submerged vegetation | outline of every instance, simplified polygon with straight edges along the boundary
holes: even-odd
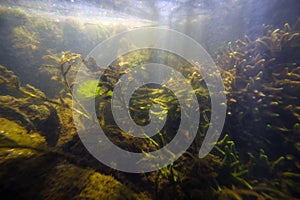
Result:
[[[50,98],[46,92],[30,84],[23,84],[23,76],[19,77],[11,70],[9,62],[4,66],[0,65],[0,170],[0,196],[23,199],[223,199],[250,199],[300,199],[300,56],[300,21],[292,27],[287,23],[280,29],[266,27],[265,35],[257,39],[247,37],[230,43],[218,52],[215,59],[224,81],[228,103],[227,117],[222,136],[211,153],[203,159],[198,159],[198,151],[209,124],[210,116],[210,98],[204,81],[200,74],[196,73],[193,64],[171,53],[152,49],[142,49],[122,56],[116,60],[105,70],[96,64],[93,58],[83,59],[82,52],[74,53],[64,50],[60,43],[72,43],[64,30],[76,32],[83,41],[78,43],[88,44],[84,37],[87,30],[69,22],[61,23],[53,22],[45,23],[41,21],[35,22],[19,10],[6,10],[0,8],[0,20],[10,22],[10,17],[20,19],[18,24],[11,24],[9,29],[0,31],[1,41],[7,41],[8,54],[13,53],[31,60],[28,65],[39,65],[40,70],[35,66],[34,70],[23,68],[29,74],[48,76],[48,82],[60,88]],[[144,125],[150,122],[150,114],[160,117],[167,115],[165,127],[155,136],[142,139],[130,136],[117,127],[112,119],[110,106],[113,89],[120,77],[136,67],[136,66],[156,62],[171,66],[182,73],[194,89],[200,106],[201,119],[197,136],[189,149],[175,162],[159,170],[143,174],[129,174],[113,170],[101,164],[90,155],[80,141],[73,123],[72,101],[79,104],[76,98],[85,99],[96,98],[97,120],[111,141],[122,148],[130,151],[147,153],[159,149],[172,140],[177,129],[180,118],[180,108],[178,100],[172,91],[154,84],[139,88],[132,96],[129,109],[131,116],[137,124]],[[87,72],[103,73],[99,80],[91,80],[76,84],[73,79],[78,69],[83,63],[86,67]],[[74,113],[92,120],[87,114],[84,106],[80,105]],[[100,28],[99,35],[104,38],[108,36],[106,28]],[[157,104],[164,108],[159,111],[150,110],[153,104]],[[177,80],[171,79],[167,81],[175,86],[182,84]],[[56,41],[48,50],[47,41]],[[46,29],[47,35],[39,34]],[[86,130],[91,127],[81,127]]]

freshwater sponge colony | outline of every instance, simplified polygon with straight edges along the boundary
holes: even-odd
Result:
[[[1,184],[0,195],[26,199],[207,199],[300,199],[300,52],[300,22],[291,28],[287,23],[280,30],[267,27],[264,36],[255,40],[248,37],[230,43],[217,53],[216,60],[224,81],[228,103],[227,118],[222,136],[211,153],[203,159],[199,159],[197,154],[210,121],[210,97],[203,79],[195,70],[193,64],[171,53],[146,49],[129,53],[117,59],[105,71],[91,58],[84,60],[81,55],[57,49],[47,51],[50,55],[41,55],[40,50],[46,54],[47,38],[52,38],[50,33],[44,37],[36,33],[39,26],[54,32],[60,41],[65,41],[69,33],[60,29],[79,31],[75,24],[48,23],[52,28],[41,22],[32,24],[23,13],[11,11],[8,16],[15,15],[23,20],[24,26],[10,24],[9,32],[0,30],[7,40],[6,48],[12,47],[8,53],[14,53],[14,49],[18,49],[33,61],[44,64],[40,73],[48,77],[50,82],[61,87],[53,99],[49,98],[44,92],[29,84],[23,86],[14,72],[0,65],[0,180]],[[180,108],[177,97],[166,88],[153,85],[142,87],[135,91],[130,101],[129,112],[137,124],[149,124],[149,113],[159,117],[168,114],[164,129],[152,138],[133,138],[118,128],[112,119],[110,104],[113,88],[121,76],[131,70],[136,66],[151,62],[165,64],[181,72],[194,89],[200,106],[201,119],[197,137],[189,149],[175,162],[157,171],[143,174],[131,174],[115,171],[101,164],[90,155],[81,143],[73,123],[73,114],[92,120],[98,120],[110,140],[120,147],[129,151],[146,153],[160,148],[173,139],[180,120]],[[82,105],[72,109],[73,90],[79,100],[95,98],[97,119],[90,119]],[[73,80],[82,61],[87,66],[87,70],[97,75],[103,74],[100,80],[83,81],[77,88]],[[149,109],[154,103],[161,105],[164,109],[157,111]],[[168,82],[175,85],[182,83],[171,78]],[[30,25],[37,29],[29,29]],[[55,44],[48,48],[56,48]],[[75,99],[73,103],[81,103]],[[9,38],[12,32],[13,38]],[[5,18],[4,22],[10,21]]]

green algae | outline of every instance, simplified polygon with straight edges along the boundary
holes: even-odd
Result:
[[[94,98],[99,95],[100,95],[100,87],[98,86],[98,82],[100,81],[94,80],[88,80],[90,81],[86,81],[80,84],[79,87],[76,88],[76,95],[81,99],[90,98]]]

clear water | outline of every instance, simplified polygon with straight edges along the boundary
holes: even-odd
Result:
[[[104,0],[38,1],[5,0],[0,2],[0,181],[0,194],[3,199],[241,199],[300,199],[300,100],[300,3],[296,0],[283,1],[201,0],[160,0],[142,1],[122,0],[112,1]],[[213,98],[221,96],[210,91],[214,86],[206,80],[222,79],[226,101],[219,106],[226,106],[225,123],[219,137],[213,143],[214,148],[202,159],[198,155],[212,121]],[[157,151],[177,138],[176,134],[185,118],[190,121],[183,126],[183,137],[176,144],[179,149],[183,142],[190,141],[191,131],[198,133],[191,140],[189,147],[178,154],[167,149],[166,154],[152,157],[149,153]],[[166,80],[162,86],[156,83],[142,84],[133,92],[127,106],[122,108],[127,92],[113,91],[117,84],[123,83],[128,88],[140,78],[154,78]],[[134,137],[137,130],[128,125],[129,120],[143,127],[153,123],[164,123],[153,137],[142,132],[141,138]],[[184,81],[173,73],[169,78],[164,70],[153,72],[145,70],[140,77],[132,75],[148,67],[150,62],[169,66],[182,74]],[[89,149],[83,138],[94,134],[95,126],[102,128],[109,142],[95,136]],[[181,50],[183,54],[154,48],[140,48],[134,41],[150,41],[150,46],[172,47]],[[121,159],[109,145],[110,143],[129,153],[127,157]],[[137,165],[141,165],[146,173],[127,173],[135,170],[120,170],[122,164],[132,169]],[[186,41],[179,37],[150,31],[161,30],[171,30],[178,34],[185,34]],[[195,107],[186,86],[187,82],[192,86],[199,107]],[[143,34],[132,37],[122,37],[125,31],[130,32],[143,29]],[[201,44],[201,54],[206,56],[204,60],[190,59],[190,55],[196,55]],[[143,154],[143,159],[134,162],[132,152]],[[195,117],[185,112],[184,105],[200,115]],[[151,159],[167,161],[165,166],[153,163]],[[209,60],[215,63],[217,71],[211,72]],[[105,153],[109,163],[98,160]],[[107,64],[102,63],[115,54],[118,55]],[[193,123],[199,117],[198,128],[193,127]],[[114,117],[125,110],[119,121]],[[120,37],[116,43],[111,37],[116,36]],[[181,97],[187,101],[179,106]],[[198,68],[210,73],[203,75]],[[125,48],[133,51],[124,53]],[[100,156],[95,156],[92,152],[97,152]],[[166,86],[172,86],[176,92]],[[114,99],[117,103],[111,105]]]

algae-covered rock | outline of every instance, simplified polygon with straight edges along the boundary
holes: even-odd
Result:
[[[26,157],[34,155],[37,153],[38,149],[43,149],[46,145],[45,138],[38,134],[39,133],[34,133],[28,134],[26,129],[15,122],[9,120],[5,118],[0,118],[0,164],[8,160],[20,157]]]
[[[4,118],[0,118],[0,156],[1,160],[0,165],[0,181],[1,185],[0,192],[0,196],[9,197],[8,199],[99,199],[148,199],[146,194],[142,194],[138,195],[134,193],[129,189],[111,176],[104,175],[89,168],[82,167],[80,163],[80,158],[56,148],[49,148],[44,137],[37,132],[31,133],[25,128],[23,123],[17,123],[16,119],[12,120]],[[70,108],[66,108],[60,107],[59,111],[66,114],[66,110],[70,114],[62,118],[63,114],[59,115],[62,124],[67,124],[67,121],[72,113]],[[73,126],[75,134],[75,127],[70,124],[69,128]],[[68,140],[66,135],[63,140]],[[35,107],[34,103],[31,107]],[[85,162],[88,163],[87,159]]]
[[[58,140],[56,146],[61,146],[72,140],[75,135],[77,135],[77,131],[75,126],[73,118],[72,105],[72,99],[68,98],[65,98],[64,101],[65,105],[69,105],[67,106],[58,106],[57,109],[56,107],[60,125],[60,132],[58,138]]]
[[[64,162],[61,162],[53,168],[50,172],[46,181],[47,186],[41,193],[41,197],[44,199],[104,199],[103,200],[107,199],[111,200],[118,199],[135,199],[133,193],[118,181],[111,176],[101,174],[90,169],[83,169],[72,164]]]
[[[3,144],[3,139],[6,138],[11,141],[12,141],[17,144],[22,145],[26,145],[34,147],[44,146],[46,143],[45,138],[37,133],[34,133],[28,134],[26,129],[15,122],[7,119],[5,118],[0,118],[0,129],[1,137],[0,144]],[[6,142],[5,144],[10,144]]]
[[[10,96],[0,96],[0,116],[13,120],[20,124],[22,126],[26,127],[27,131],[30,132],[38,131],[45,136],[47,141],[50,146],[54,146],[58,139],[59,127],[59,123],[57,113],[55,109],[50,105],[41,101],[35,102],[27,98],[17,98]]]
[[[14,159],[1,165],[0,180],[2,184],[0,191],[0,196],[10,197],[10,199],[43,199],[47,200],[74,199],[101,199],[105,200],[128,199],[138,199],[138,195],[134,193],[121,183],[111,176],[101,174],[91,169],[85,169],[65,161],[63,156],[53,152],[49,152],[42,154],[36,155],[26,159],[22,158]]]
[[[86,183],[85,187],[81,192],[79,196],[80,198],[89,199],[107,199],[111,200],[124,199],[135,199],[133,193],[118,181],[111,176],[101,175],[103,174],[97,173],[92,173],[89,177],[88,181]]]

